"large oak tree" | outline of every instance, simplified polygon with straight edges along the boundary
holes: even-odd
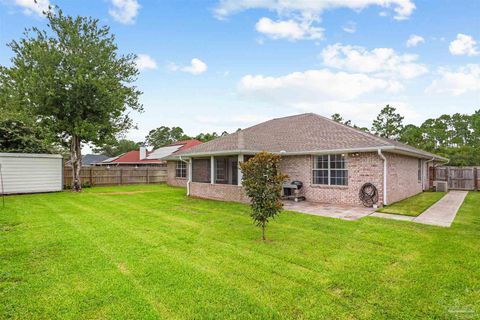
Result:
[[[115,42],[115,37],[110,32],[109,27],[99,25],[99,21],[90,17],[73,17],[66,15],[56,7],[45,13],[48,22],[46,31],[35,27],[25,30],[24,37],[17,41],[12,41],[9,45],[13,52],[12,67],[7,70],[15,94],[20,104],[34,111],[38,121],[55,134],[59,140],[69,145],[73,176],[72,190],[80,190],[81,148],[83,143],[92,143],[100,146],[115,140],[115,136],[134,126],[128,112],[131,110],[142,111],[142,106],[139,102],[140,91],[134,86],[138,73],[133,54],[121,55]]]

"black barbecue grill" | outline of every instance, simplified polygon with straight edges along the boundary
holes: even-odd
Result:
[[[288,200],[292,200],[296,202],[306,200],[305,196],[303,194],[303,189],[302,191],[303,183],[300,181],[291,181],[293,182],[283,184],[283,194],[282,199]]]

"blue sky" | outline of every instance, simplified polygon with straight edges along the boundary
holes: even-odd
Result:
[[[36,6],[32,0],[0,0],[0,64],[8,66],[11,53],[5,44],[20,37],[25,27],[46,25],[38,7],[57,4],[68,14],[94,16],[112,28],[122,52],[138,54],[141,71],[137,84],[143,92],[144,113],[133,115],[139,130],[130,130],[127,137],[141,142],[150,129],[165,125],[182,127],[189,134],[243,128],[271,118],[305,112],[314,112],[327,116],[337,112],[357,124],[368,127],[381,108],[388,103],[397,107],[409,123],[419,124],[426,119],[445,113],[470,113],[480,108],[480,1],[442,0],[432,1],[420,0],[318,0],[278,1],[274,0],[198,1],[96,0],[69,1],[39,0]]]

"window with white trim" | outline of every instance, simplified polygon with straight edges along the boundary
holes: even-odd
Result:
[[[334,154],[332,155],[319,155],[314,157],[313,170],[313,184],[324,185],[348,185],[348,171],[347,167],[346,158],[344,154]]]
[[[177,178],[186,178],[187,176],[187,166],[185,162],[181,161],[176,161],[176,165],[175,176]]]

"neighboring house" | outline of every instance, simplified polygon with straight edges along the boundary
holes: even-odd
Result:
[[[134,150],[113,158],[109,158],[98,164],[105,166],[139,167],[166,166],[166,161],[161,158],[163,158],[174,154],[177,152],[186,150],[203,142],[194,139],[188,140],[178,141],[167,146],[156,149],[152,151],[148,151],[146,147],[142,147],[138,150]]]
[[[168,184],[187,186],[187,193],[192,196],[230,201],[247,202],[248,198],[241,186],[241,172],[238,163],[247,160],[262,150],[283,155],[279,169],[289,176],[289,181],[298,180],[303,182],[304,193],[308,201],[352,205],[361,205],[359,198],[359,191],[363,184],[369,182],[374,184],[378,190],[380,206],[398,201],[421,192],[428,187],[428,167],[440,162],[446,162],[448,159],[387,139],[338,123],[313,113],[308,113],[271,120],[177,153],[168,157]]]
[[[89,154],[82,156],[82,167],[90,167],[102,162],[109,158],[108,156],[100,155]],[[70,160],[65,163],[66,166],[71,167],[71,162]]]

